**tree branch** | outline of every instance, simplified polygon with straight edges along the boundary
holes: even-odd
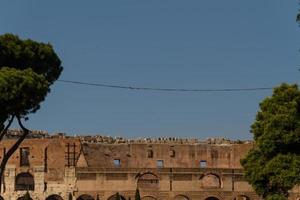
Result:
[[[6,136],[8,129],[11,125],[15,117],[16,116],[12,115],[10,121],[9,119],[8,123],[5,128],[1,131],[0,136],[0,141],[2,141],[2,140],[5,134]]]
[[[17,116],[17,119],[20,126],[23,131],[23,134],[17,141],[7,152],[3,158],[2,162],[1,163],[0,168],[1,172],[3,172],[5,168],[6,164],[8,160],[11,156],[18,148],[19,146],[26,137],[30,132],[29,130],[24,127],[19,116]]]
[[[4,174],[5,167],[9,159],[18,148],[19,146],[30,132],[27,128],[24,127],[21,121],[21,120],[20,116],[16,116],[18,121],[18,123],[22,130],[23,130],[23,134],[21,136],[13,146],[7,151],[3,157],[3,158],[0,165],[0,180],[1,178],[0,185],[0,192],[1,190],[1,183],[4,182],[3,176]]]
[[[23,131],[23,134],[12,147],[8,150],[3,159],[1,163],[0,168],[2,170],[4,170],[4,168],[8,160],[13,153],[17,150],[19,146],[30,132],[27,128],[24,127],[19,116],[17,116],[17,119],[20,126]]]

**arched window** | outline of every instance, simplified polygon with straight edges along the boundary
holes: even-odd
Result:
[[[151,173],[145,173],[141,175],[138,179],[137,184],[138,188],[140,188],[146,190],[153,190],[158,189],[159,184],[159,180],[157,176]]]
[[[79,200],[93,200],[95,199],[91,196],[87,194],[84,194],[80,196],[76,199]]]
[[[112,196],[107,199],[109,200],[117,200],[116,195],[117,194],[113,195]],[[121,200],[127,200],[121,195],[119,195]]]
[[[17,191],[21,191],[34,190],[34,180],[33,176],[29,173],[21,173],[16,176],[15,185],[15,190]]]
[[[146,196],[141,199],[143,200],[156,200],[156,198],[151,196]]]
[[[24,197],[20,197],[16,200],[25,200],[25,198]],[[29,199],[32,200],[32,198]]]
[[[250,200],[250,198],[248,196],[244,195],[238,195],[237,198],[236,196],[234,200]]]
[[[220,200],[218,198],[214,197],[208,197],[204,200]]]
[[[51,195],[46,198],[46,200],[62,200],[64,199],[60,196],[55,194],[53,195]]]
[[[189,200],[189,198],[184,195],[179,195],[175,196],[174,200]]]
[[[204,188],[221,188],[221,180],[218,175],[212,174],[208,174],[201,177],[200,181],[201,179],[201,187]]]

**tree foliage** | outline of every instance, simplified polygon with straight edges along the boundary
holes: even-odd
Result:
[[[115,199],[117,200],[121,200],[121,197],[118,191],[116,194],[116,198]]]
[[[23,40],[17,36],[12,34],[5,34],[0,36],[0,105],[1,109],[0,118],[0,131],[3,130],[5,121],[7,121],[10,116],[15,115],[20,115],[24,116],[39,109],[39,105],[45,98],[48,93],[44,91],[50,91],[50,85],[56,80],[57,80],[62,70],[61,62],[57,55],[50,44],[40,43],[29,39]],[[10,70],[6,68],[12,68]]]
[[[18,148],[22,142],[30,132],[30,131],[23,126],[22,119],[28,119],[28,114],[36,112],[40,107],[41,102],[45,100],[47,93],[50,92],[50,87],[59,77],[62,71],[61,61],[60,60],[50,44],[40,43],[29,39],[23,40],[17,36],[12,34],[5,34],[0,36],[0,110],[0,141],[2,140],[13,121],[17,119],[19,126],[23,130],[23,134],[18,139],[8,150],[1,161],[0,168],[0,186],[1,186],[4,169],[7,162],[10,157]]]
[[[23,199],[24,200],[32,200],[32,199],[28,191],[24,194]]]
[[[54,50],[51,44],[47,44],[34,41],[29,39],[23,40],[17,36],[12,34],[5,34],[0,36],[0,68],[4,66],[21,70],[31,68],[35,73],[40,74],[44,76],[48,82],[52,84],[61,75],[62,69],[61,62]]]
[[[266,199],[277,199],[283,200],[288,198],[288,191],[296,185],[300,183],[300,108],[300,92],[298,89],[297,85],[283,84],[274,89],[272,96],[265,99],[260,103],[260,109],[257,114],[255,122],[251,127],[251,132],[253,133],[255,142],[255,147],[249,152],[245,158],[240,161],[245,170],[245,177],[259,195]]]
[[[40,103],[44,100],[47,93],[49,89],[49,83],[44,77],[33,72],[32,69],[20,70],[5,67],[0,69],[0,105],[2,113],[6,113],[5,117],[7,118],[8,115],[14,115],[25,116],[30,113],[32,113],[39,109]]]
[[[137,187],[135,195],[135,200],[141,200],[139,189]]]

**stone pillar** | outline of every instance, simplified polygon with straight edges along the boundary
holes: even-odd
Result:
[[[44,176],[45,178],[44,166],[34,166],[33,169],[34,174],[32,175],[34,175],[35,189],[35,193],[42,194],[43,194],[44,190],[44,184],[45,180]]]
[[[72,196],[75,190],[76,191],[77,191],[76,184],[76,174],[75,167],[73,166],[69,166],[71,167],[65,167],[65,173],[64,180],[66,187],[66,191],[64,197],[64,199],[68,199],[69,198],[69,194],[72,194]],[[73,200],[75,197],[73,196]]]
[[[14,193],[15,189],[15,183],[16,173],[16,169],[14,165],[7,165],[5,170],[4,177],[5,190],[2,190],[3,192],[7,194],[11,194]]]

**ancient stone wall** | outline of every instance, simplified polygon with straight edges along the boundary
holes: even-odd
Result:
[[[243,178],[243,170],[239,161],[254,145],[250,142],[236,142],[223,139],[215,139],[211,138],[205,141],[190,139],[169,138],[128,140],[123,138],[116,138],[105,136],[83,136],[71,137],[64,134],[50,135],[43,132],[37,132],[24,141],[18,150],[9,161],[5,173],[1,196],[6,200],[16,200],[28,190],[33,200],[70,200],[114,200],[117,192],[121,195],[121,199],[134,199],[135,191],[138,187],[143,200],[256,200],[260,199],[253,191],[251,187]],[[0,149],[0,159],[15,141],[18,134],[15,130],[11,135],[1,142]],[[291,194],[291,199],[296,200],[300,190],[297,186]]]
[[[80,140],[73,138],[66,139],[62,138],[39,138],[35,139],[27,139],[23,142],[18,150],[11,157],[7,165],[4,177],[4,183],[2,187],[2,192],[1,196],[5,199],[9,199],[14,200],[23,195],[28,189],[33,199],[46,199],[46,197],[52,194],[57,194],[63,197],[63,199],[67,199],[68,193],[69,192],[73,193],[75,186],[75,161],[73,166],[68,166],[68,161],[66,158],[67,146],[75,146],[75,158],[78,158],[81,149]],[[5,152],[14,144],[15,140],[13,139],[7,139],[1,142],[0,151],[0,159],[2,159]],[[32,184],[26,184],[32,180]]]

